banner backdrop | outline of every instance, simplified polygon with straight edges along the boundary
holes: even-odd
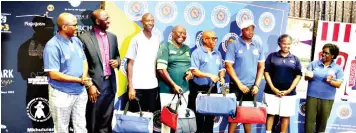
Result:
[[[312,47],[313,32],[314,24],[314,20],[298,18],[290,17],[288,17],[287,29],[286,33],[290,35],[293,39],[292,44],[290,51],[291,53],[295,55],[300,59],[302,66],[303,75],[307,67],[311,61]],[[306,98],[306,93],[308,82],[304,80],[300,80],[300,81],[296,88],[297,96],[301,98]]]
[[[1,132],[5,133],[44,132],[53,131],[53,126],[51,116],[48,105],[48,87],[47,76],[43,71],[43,62],[42,57],[43,49],[48,40],[55,34],[57,30],[56,21],[59,14],[63,12],[67,12],[71,13],[77,17],[79,33],[92,28],[92,24],[90,18],[91,11],[100,8],[100,2],[88,2],[72,1],[74,2],[61,1],[21,2],[16,2],[6,1],[1,3],[1,56],[2,60],[1,65]]]
[[[123,42],[119,48],[122,60],[119,72],[119,83],[118,100],[115,106],[116,109],[120,109],[125,98],[126,88],[127,84],[126,77],[126,61],[125,57],[131,38],[142,30],[142,26],[140,22],[142,14],[149,12],[155,17],[155,29],[152,31],[160,36],[161,45],[171,39],[170,33],[174,26],[179,25],[183,25],[187,31],[187,38],[185,43],[192,48],[192,51],[201,45],[201,32],[205,30],[212,30],[216,32],[218,40],[216,48],[221,52],[224,58],[228,45],[233,41],[240,37],[241,32],[238,26],[243,21],[249,19],[253,20],[256,26],[253,40],[259,42],[263,46],[265,57],[271,52],[276,51],[278,47],[277,42],[277,37],[286,32],[287,18],[289,10],[289,5],[285,3],[273,2],[213,2],[215,1],[204,2],[176,1],[178,2],[166,1],[162,2],[154,1],[120,1],[116,2],[105,2],[105,9],[109,12],[112,22],[109,30],[115,33],[120,39],[118,40]],[[216,117],[214,128],[215,132],[227,130],[227,119],[222,117]],[[264,125],[255,125],[252,132],[260,132],[264,130]],[[157,116],[154,130],[159,131],[160,124],[156,122]],[[265,82],[261,83],[260,98],[261,98]],[[243,130],[242,126],[239,126],[238,130]],[[227,77],[226,82],[230,81]]]

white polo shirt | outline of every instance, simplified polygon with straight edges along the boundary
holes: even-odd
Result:
[[[152,36],[149,40],[144,34],[142,30],[139,34],[132,38],[129,48],[126,55],[126,58],[134,60],[133,67],[133,73],[132,78],[133,88],[136,89],[152,89],[158,87],[158,82],[156,76],[156,63],[160,40],[158,35],[152,32]]]

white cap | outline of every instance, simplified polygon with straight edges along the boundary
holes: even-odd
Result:
[[[239,26],[239,27],[241,30],[248,27],[252,25],[253,26],[255,27],[255,25],[253,21],[254,20],[246,20],[242,22]]]

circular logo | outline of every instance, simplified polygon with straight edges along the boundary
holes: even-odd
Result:
[[[337,112],[337,116],[341,119],[346,119],[350,118],[352,114],[352,110],[350,106],[348,105],[342,105],[340,106],[339,107]]]
[[[48,120],[51,116],[51,114],[49,108],[48,100],[44,98],[38,97],[33,99],[28,103],[26,108],[27,110],[27,114],[31,120],[38,122],[43,122]]]
[[[49,11],[53,11],[54,9],[54,5],[50,4],[47,6],[47,10]]]
[[[127,70],[126,72],[127,68],[127,58],[125,58],[121,60],[120,67],[121,72],[126,76],[127,76]]]
[[[192,3],[190,4],[185,8],[184,13],[184,17],[186,21],[187,22],[192,25],[198,25],[202,23],[205,17],[205,10],[201,4],[197,3]]]
[[[227,52],[228,45],[230,44],[239,38],[237,34],[235,33],[226,33],[228,34],[224,35],[222,42],[222,47],[225,52]]]
[[[190,44],[190,37],[187,31],[186,34],[186,40],[184,42],[185,45],[187,45],[192,48],[194,46],[190,46],[191,42]],[[168,37],[168,41],[172,40],[172,32],[171,32]]]
[[[254,18],[252,11],[248,9],[241,9],[236,15],[236,22],[239,27],[240,27],[240,23],[241,25],[243,21],[248,20],[252,20],[253,22]]]
[[[200,32],[197,36],[195,43],[198,48],[202,45],[203,45],[202,38],[202,33],[204,32]]]
[[[125,1],[124,8],[125,14],[126,14],[128,18],[134,21],[138,21],[142,19],[141,18],[143,14],[148,12],[148,5],[146,1],[127,1],[126,3]]]
[[[153,130],[156,132],[161,132],[161,123],[160,118],[161,112],[162,111],[158,110],[154,112],[153,113]]]
[[[211,14],[211,19],[214,25],[219,28],[223,28],[225,27],[229,24],[230,20],[230,13],[227,7],[220,5],[218,6],[216,6],[213,10]]]
[[[161,2],[157,3],[156,7],[155,8],[155,13],[158,19],[159,20],[164,23],[168,23],[172,22],[176,19],[178,12],[178,10],[176,4],[173,2],[163,1],[165,2]]]
[[[300,115],[305,116],[306,108],[306,102],[302,102],[299,104],[299,108],[298,111]]]
[[[275,25],[275,18],[273,14],[269,12],[264,12],[264,14],[263,12],[259,18],[259,25],[260,29],[264,32],[270,32],[272,29],[273,31],[273,29]]]
[[[72,7],[78,7],[81,3],[81,1],[77,1],[73,0],[74,1],[69,1],[69,3],[70,3]]]
[[[262,46],[262,40],[258,35],[254,35],[252,39],[253,42],[254,40],[254,43],[258,43],[257,44]]]

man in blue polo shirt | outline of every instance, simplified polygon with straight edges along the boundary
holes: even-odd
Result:
[[[202,34],[202,38],[203,46],[199,47],[193,51],[191,58],[191,70],[193,75],[195,76],[190,86],[190,91],[191,91],[189,99],[194,99],[190,101],[188,107],[195,111],[196,104],[195,100],[199,91],[206,93],[212,83],[217,83],[219,80],[221,84],[224,84],[225,69],[223,67],[222,56],[218,50],[214,49],[218,38],[216,36],[215,32],[211,31],[204,31]],[[213,131],[214,120],[214,116],[210,115],[203,115],[196,112],[197,129],[197,133],[212,133]],[[211,93],[216,93],[217,89],[216,84]]]
[[[254,30],[255,26],[252,20],[246,20],[239,26],[243,35],[240,38],[228,46],[228,50],[227,50],[225,62],[226,70],[229,75],[231,80],[230,85],[230,91],[236,94],[238,101],[243,95],[243,101],[254,101],[254,95],[258,93],[260,83],[263,75],[264,67],[264,58],[265,58],[263,53],[262,44],[258,44],[257,42],[251,40],[254,35]],[[229,133],[233,133],[236,129],[237,123],[230,123],[229,128]],[[244,127],[245,133],[251,133],[251,124],[244,123]]]
[[[83,51],[83,45],[77,37],[73,37],[76,33],[77,25],[77,21],[75,16],[69,13],[61,13],[58,18],[57,23],[59,31],[56,35],[49,40],[44,49],[43,55],[44,65],[44,71],[48,72],[49,78],[49,106],[54,124],[54,132],[59,133],[68,133],[68,125],[71,118],[73,121],[74,132],[83,133],[87,132],[86,126],[85,111],[88,98],[86,90],[84,86],[90,87],[94,84],[87,78],[88,66],[85,55]]]

